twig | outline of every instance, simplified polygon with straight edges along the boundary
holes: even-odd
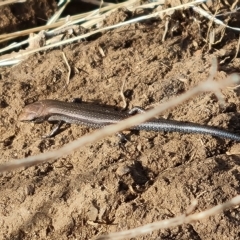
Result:
[[[0,3],[0,7],[4,6],[5,5],[16,3],[23,3],[27,1],[25,0],[8,0],[4,1],[1,1]]]
[[[155,222],[136,228],[120,232],[112,233],[98,237],[97,236],[96,240],[111,240],[109,239],[119,240],[127,238],[134,238],[140,235],[146,234],[156,230],[169,228],[171,227],[175,227],[184,224],[189,223],[203,219],[217,214],[225,210],[233,207],[240,204],[240,195],[238,195],[230,200],[230,201],[223,203],[204,211],[186,216],[185,214],[177,217],[161,221]]]
[[[168,31],[169,21],[170,17],[168,16],[167,16],[165,25],[165,29],[162,37],[162,42],[164,42],[166,37],[166,35]]]
[[[123,109],[125,109],[127,106],[126,99],[123,92],[124,90],[126,79],[127,78],[124,78],[121,88],[120,94],[124,103],[123,105]]]
[[[100,4],[100,9],[105,6],[111,6],[116,5],[114,3],[106,2],[106,3],[101,0],[100,2],[96,0],[81,0],[82,2],[86,2],[86,3],[95,5],[99,6]]]
[[[70,66],[67,60],[64,52],[62,52],[63,58],[65,62],[65,64],[66,64],[68,69],[68,73],[67,78],[66,85],[68,85],[70,80],[71,70]]]
[[[218,24],[226,28],[234,30],[239,32],[240,30],[240,28],[233,27],[229,26],[222,21],[216,18],[212,15],[207,12],[199,7],[196,6],[192,6],[192,8],[194,11],[207,18],[210,20],[211,20],[217,24]]]
[[[230,61],[232,61],[237,57],[239,52],[240,39],[240,35],[239,33],[238,44],[237,42],[236,52],[234,58]]]
[[[58,10],[48,21],[46,25],[46,26],[51,25],[51,24],[56,22],[59,18],[62,13],[66,8],[68,4],[69,4],[71,0],[67,0],[59,10],[58,8]]]

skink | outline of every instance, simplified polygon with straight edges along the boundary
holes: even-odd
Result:
[[[40,123],[44,121],[55,122],[62,122],[85,125],[94,128],[99,128],[103,127],[107,125],[116,123],[130,116],[131,114],[127,112],[117,111],[111,108],[105,106],[88,103],[84,102],[80,103],[70,102],[64,102],[56,100],[42,100],[37,102],[27,105],[23,110],[19,117],[19,121],[31,121],[35,122]],[[221,129],[210,126],[172,120],[159,119],[155,119],[138,125],[131,128],[133,130],[140,130],[162,132],[164,131],[169,132],[195,133],[202,134],[206,134],[214,136],[233,140],[240,141],[240,135]],[[136,112],[134,109],[132,112]]]

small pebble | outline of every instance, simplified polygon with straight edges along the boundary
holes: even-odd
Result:
[[[130,168],[128,166],[124,165],[123,166],[119,166],[116,172],[119,176],[121,176],[125,175],[130,172]]]

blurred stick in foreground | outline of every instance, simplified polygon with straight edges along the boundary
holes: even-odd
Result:
[[[229,201],[222,204],[220,204],[209,209],[201,212],[189,215],[185,214],[181,215],[177,217],[168,219],[166,220],[155,222],[136,228],[120,232],[112,233],[105,235],[97,237],[96,240],[111,240],[109,239],[119,240],[129,238],[134,238],[140,235],[146,234],[151,232],[155,230],[164,229],[172,227],[175,227],[184,224],[189,223],[200,220],[204,218],[212,216],[227,209],[228,209],[240,204],[240,194]]]

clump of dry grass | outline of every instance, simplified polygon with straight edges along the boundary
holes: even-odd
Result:
[[[117,28],[133,23],[147,20],[152,18],[161,17],[165,14],[171,13],[176,10],[188,8],[204,2],[206,0],[199,0],[165,9],[158,10],[153,13],[139,17],[131,19],[130,20],[106,27],[102,27],[101,23],[107,16],[120,7],[124,7],[131,11],[141,8],[153,8],[165,4],[165,0],[161,0],[154,2],[141,5],[139,0],[130,0],[125,2],[117,4],[111,4],[89,12],[73,16],[69,16],[66,18],[59,18],[61,14],[69,2],[68,0],[55,14],[47,23],[45,26],[38,27],[17,32],[0,35],[0,43],[5,41],[12,40],[18,37],[23,36],[30,35],[29,39],[13,44],[2,49],[0,49],[1,54],[28,43],[30,47],[27,48],[20,53],[16,53],[10,56],[2,57],[0,61],[0,66],[14,65],[20,62],[31,54],[67,44],[80,40],[100,32]],[[88,33],[75,36],[65,40],[61,40],[57,39],[54,43],[52,38],[57,35],[62,34],[68,30],[77,26],[90,29]],[[34,33],[39,32],[38,35]]]

